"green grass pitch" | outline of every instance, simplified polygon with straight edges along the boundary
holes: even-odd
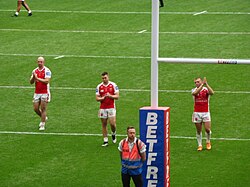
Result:
[[[150,0],[46,0],[26,0],[33,12],[33,16],[29,17],[23,7],[19,17],[10,17],[15,13],[16,1],[0,1],[0,94],[1,98],[0,115],[0,187],[59,187],[63,186],[100,187],[122,187],[120,173],[120,159],[116,144],[110,144],[107,148],[102,148],[101,124],[97,116],[99,104],[95,100],[95,88],[101,81],[100,74],[104,71],[110,72],[110,79],[118,84],[120,91],[120,99],[116,102],[117,110],[117,128],[118,140],[124,138],[127,125],[134,125],[139,133],[139,108],[150,104],[151,4]],[[250,163],[249,159],[250,151],[250,80],[250,65],[172,64],[160,63],[159,68],[159,106],[167,106],[171,108],[171,164],[170,175],[172,187],[241,187],[250,186]],[[250,59],[250,3],[246,0],[174,0],[165,0],[165,7],[160,9],[160,57],[215,58]],[[210,107],[212,118],[212,151],[196,152],[195,128],[191,121],[193,102],[190,91],[194,86],[193,79],[197,76],[206,76],[215,93],[210,99]],[[29,84],[30,73],[36,66],[35,61],[40,54],[46,58],[46,65],[53,71],[51,84],[52,100],[48,107],[49,120],[46,131],[41,134],[38,130],[39,119],[33,111],[32,102],[34,87]],[[35,134],[18,134],[5,132],[31,132]],[[205,11],[203,14],[193,15]]]

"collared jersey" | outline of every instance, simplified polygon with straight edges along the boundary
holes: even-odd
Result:
[[[39,81],[35,81],[35,93],[38,94],[45,94],[50,93],[50,87],[49,83],[47,84]],[[32,75],[34,71],[36,73],[38,78],[44,79],[47,78],[51,78],[51,73],[50,69],[44,66],[45,67],[41,70],[40,71],[38,67],[33,70],[32,73]]]
[[[195,96],[193,96],[194,102],[194,112],[209,112],[209,101],[210,97],[209,92],[207,88],[208,87],[203,87],[201,91]],[[193,89],[192,90],[192,94],[197,88],[197,87]]]
[[[96,95],[100,95],[102,97],[106,95],[108,93],[112,95],[113,95],[119,92],[119,89],[117,85],[113,82],[109,81],[107,85],[105,85],[102,83],[99,84],[96,89]],[[108,97],[107,97],[102,101],[101,102],[100,109],[106,109],[115,108],[115,100]]]

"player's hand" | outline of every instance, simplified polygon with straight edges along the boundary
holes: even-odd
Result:
[[[207,84],[207,80],[205,76],[203,80],[203,85],[206,85]]]
[[[36,81],[37,79],[38,78],[36,73],[34,71],[33,73],[33,77]]]
[[[106,95],[107,97],[112,98],[112,95],[108,92]]]

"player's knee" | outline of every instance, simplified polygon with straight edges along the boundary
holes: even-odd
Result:
[[[39,109],[39,105],[38,107],[35,103],[33,107],[34,111],[40,110]]]
[[[40,112],[41,111],[37,108],[34,108],[34,110],[38,115]]]
[[[203,131],[196,131],[196,134],[200,135],[202,132]]]
[[[111,123],[111,125],[110,123],[111,127],[116,128],[116,123]]]
[[[206,129],[206,133],[209,134],[211,133],[211,130],[210,129]]]
[[[102,120],[104,121],[102,121],[102,126],[105,127],[107,126],[107,121]]]
[[[46,112],[46,107],[41,107],[41,112]]]

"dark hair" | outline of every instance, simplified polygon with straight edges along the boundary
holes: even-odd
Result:
[[[108,72],[103,72],[101,75],[103,76],[108,75]]]
[[[129,129],[136,129],[132,126],[128,126],[127,128],[127,132]]]

